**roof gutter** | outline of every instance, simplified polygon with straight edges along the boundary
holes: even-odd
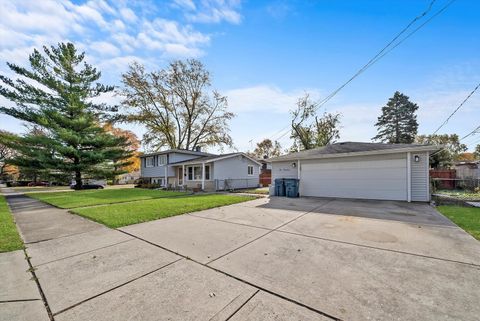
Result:
[[[390,149],[376,150],[357,152],[353,152],[330,154],[324,154],[301,156],[296,156],[293,153],[292,156],[283,158],[281,156],[277,158],[267,159],[266,162],[275,162],[294,161],[299,160],[320,159],[337,158],[348,157],[361,156],[376,155],[389,154],[414,152],[422,152],[429,151],[427,152],[437,151],[443,149],[443,146],[434,146],[431,145],[427,146],[423,146],[407,148],[400,148]]]

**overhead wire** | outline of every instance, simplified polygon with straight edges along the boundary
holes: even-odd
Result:
[[[322,106],[335,96],[335,95],[366,70],[381,59],[386,55],[393,50],[423,27],[433,19],[442,13],[452,4],[457,0],[451,0],[444,6],[440,9],[426,21],[403,38],[399,41],[392,47],[389,47],[397,40],[416,22],[427,15],[431,10],[436,0],[431,0],[426,10],[424,10],[421,14],[417,16],[411,21],[385,46],[372,58],[349,79],[339,87],[326,97],[317,104],[316,109],[320,108]],[[284,137],[290,130],[288,127],[291,125],[288,125],[276,133],[281,133],[287,128],[287,132],[283,133],[283,134],[276,138],[275,137],[277,134],[275,134],[270,138],[273,139],[278,140]]]
[[[447,118],[433,133],[434,134],[435,134],[445,125],[446,125],[453,115],[464,105],[477,90],[480,86],[480,82],[467,96],[460,104]]]

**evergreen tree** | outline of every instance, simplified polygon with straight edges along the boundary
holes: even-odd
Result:
[[[24,135],[10,137],[10,145],[19,152],[10,162],[20,167],[46,171],[53,175],[72,175],[76,182],[76,188],[82,189],[82,177],[107,177],[113,175],[120,162],[129,156],[128,143],[124,136],[116,137],[103,129],[100,122],[107,117],[109,113],[117,111],[117,107],[95,102],[95,98],[105,93],[113,91],[114,87],[96,83],[102,74],[84,61],[84,53],[78,53],[74,45],[70,43],[60,43],[57,47],[43,48],[44,54],[36,50],[29,56],[30,68],[25,68],[7,62],[8,67],[20,77],[14,80],[0,74],[0,95],[15,103],[15,107],[0,107],[1,112],[25,122],[36,130]]]
[[[410,101],[408,96],[396,91],[394,95],[382,109],[382,114],[375,125],[377,128],[377,135],[372,139],[374,140],[396,144],[401,143],[413,143],[418,129],[418,125],[417,118],[415,113],[418,109],[418,105]]]

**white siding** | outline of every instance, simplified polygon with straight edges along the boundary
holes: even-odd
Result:
[[[225,180],[229,180],[229,188],[239,188],[258,187],[259,183],[260,165],[241,155],[217,161],[216,160],[213,173],[213,177],[217,182],[217,189],[223,189]],[[253,175],[248,175],[248,165],[253,166]]]
[[[141,176],[146,178],[159,177],[165,177],[165,165],[161,165],[152,167],[145,167],[145,158],[141,158]],[[194,159],[201,156],[195,155],[186,154],[178,153],[168,153],[168,163],[172,163]],[[173,166],[167,166],[167,177],[173,177],[176,175]],[[160,155],[153,155],[154,159]],[[157,164],[157,161],[155,159],[154,164]]]
[[[300,195],[309,196],[374,199],[397,200],[407,200],[407,194],[406,153],[400,154],[355,157],[335,158],[330,159],[301,161]]]
[[[411,201],[430,201],[429,188],[429,157],[428,153],[424,152],[425,153],[411,153]],[[415,163],[415,155],[419,155],[419,161]]]
[[[296,161],[290,161],[288,162],[273,162],[272,165],[272,183],[274,183],[276,178],[298,178],[298,165]],[[295,164],[295,166],[292,165]]]

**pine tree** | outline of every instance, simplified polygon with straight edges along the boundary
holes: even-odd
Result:
[[[100,124],[109,114],[117,110],[117,106],[94,102],[95,98],[105,93],[113,91],[114,87],[96,83],[102,74],[84,61],[85,53],[78,53],[74,45],[70,43],[60,43],[57,47],[43,48],[44,54],[36,50],[29,56],[30,68],[25,68],[7,62],[8,67],[20,77],[14,80],[0,74],[0,94],[15,104],[15,107],[0,107],[0,112],[4,113],[27,123],[37,131],[10,138],[11,146],[18,150],[18,155],[9,162],[24,168],[33,168],[48,172],[53,175],[71,175],[75,180],[77,189],[82,189],[82,179],[86,177],[107,177],[113,175],[119,163],[130,155],[127,140],[122,136],[117,137],[105,131]]]
[[[417,118],[415,113],[418,109],[418,105],[410,101],[408,96],[396,91],[394,95],[382,109],[382,114],[375,125],[377,128],[377,135],[372,139],[374,140],[396,144],[401,143],[413,143],[418,129],[418,125]]]

